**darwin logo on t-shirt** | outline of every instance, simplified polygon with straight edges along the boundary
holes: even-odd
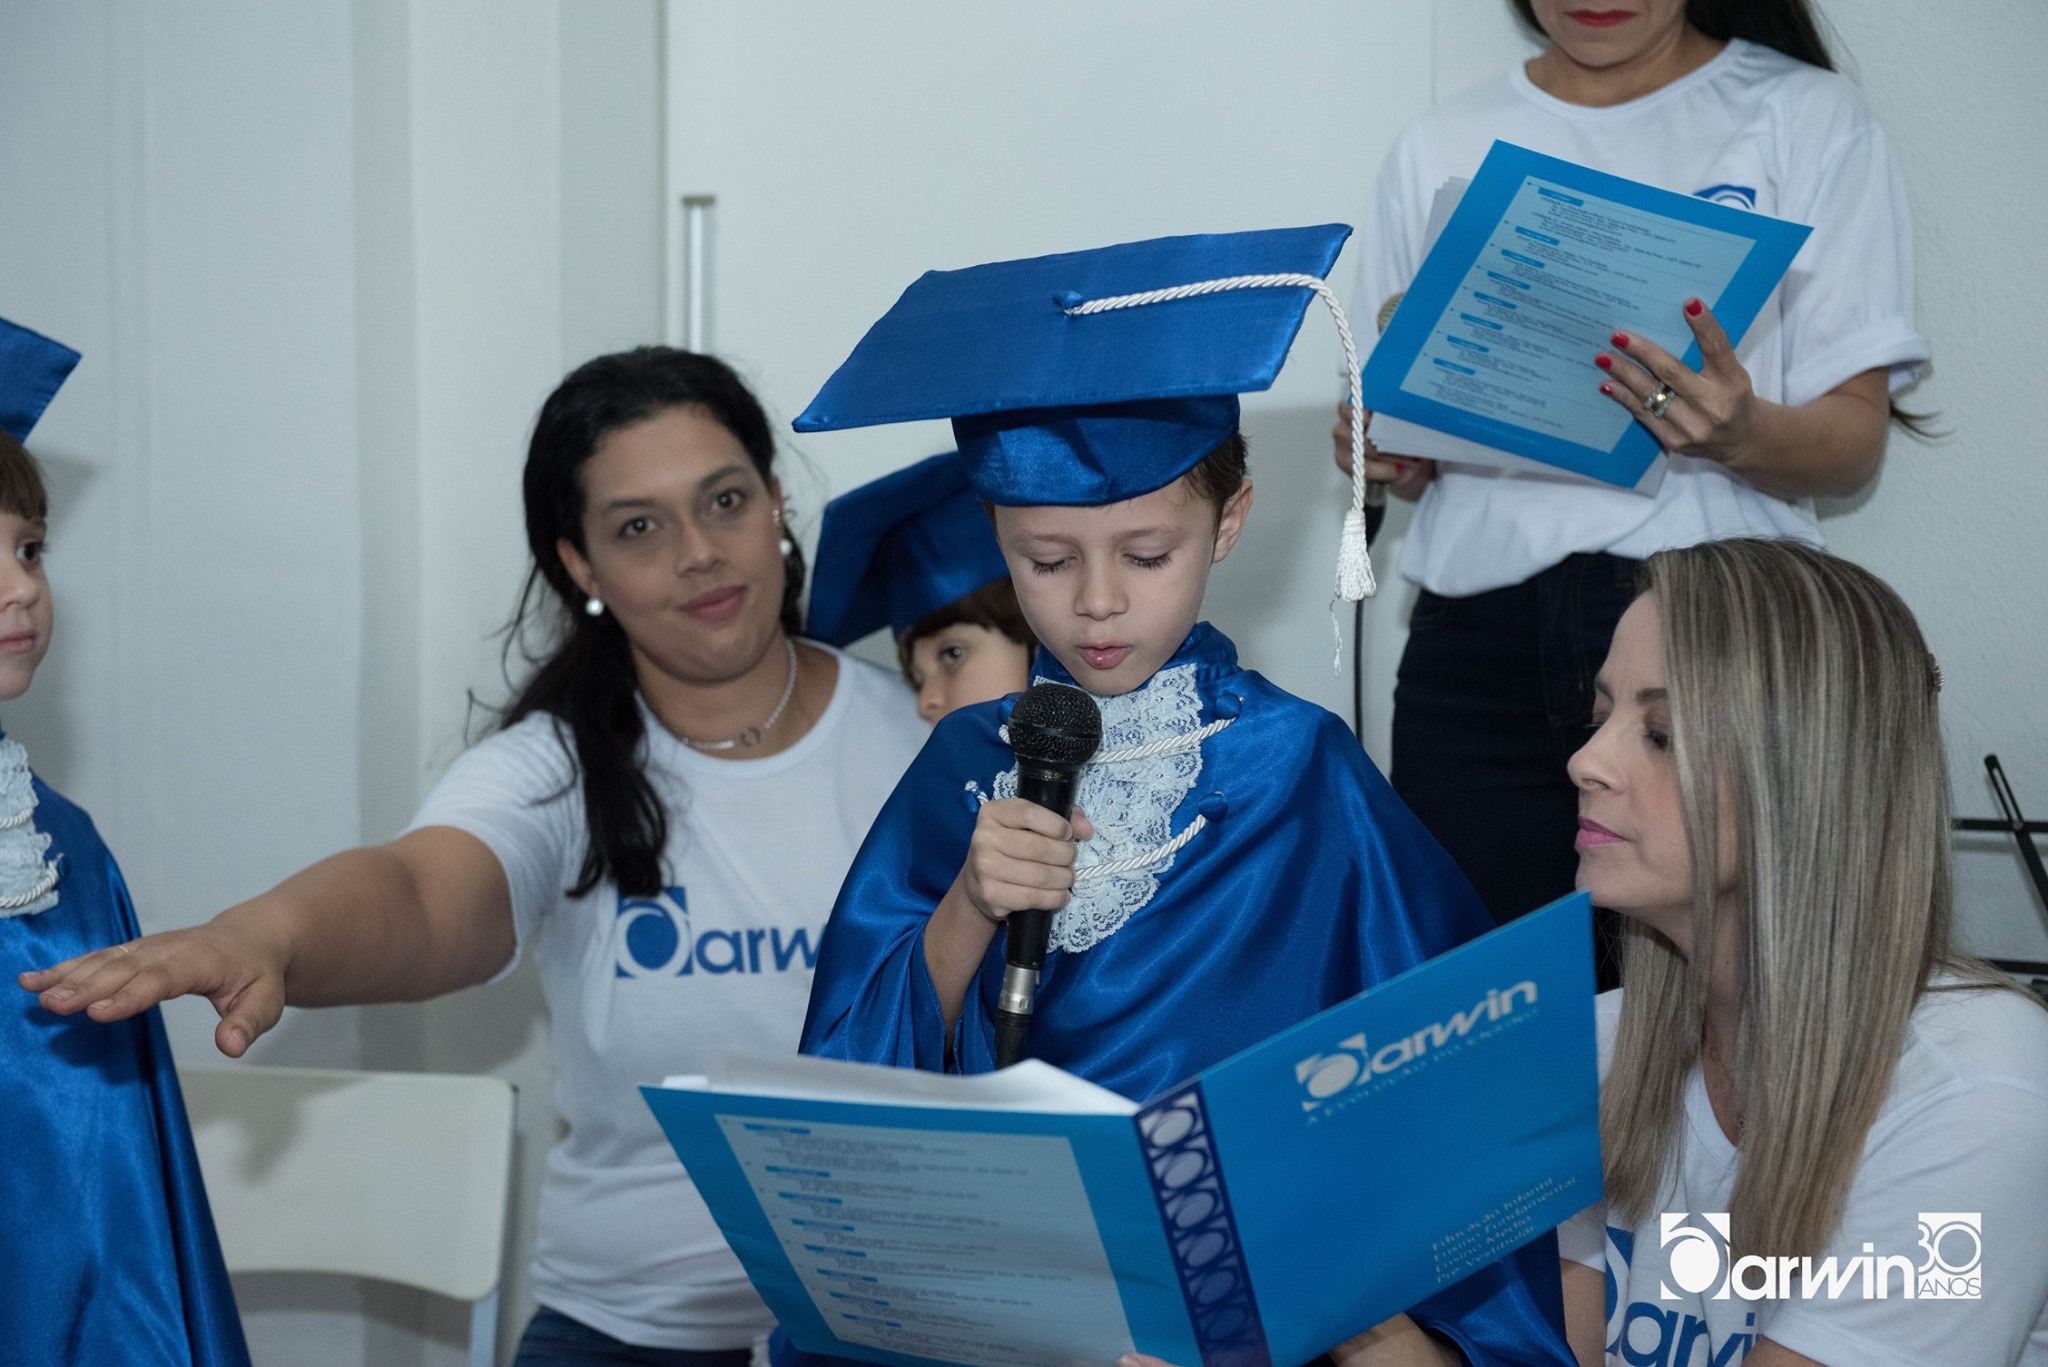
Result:
[[[811,927],[693,928],[683,887],[667,887],[656,899],[619,896],[612,937],[614,976],[622,978],[672,977],[705,974],[808,972],[814,968],[816,953]]]
[[[1716,184],[1692,192],[1694,197],[1754,212],[1756,206],[1756,192],[1753,187],[1729,184]]]

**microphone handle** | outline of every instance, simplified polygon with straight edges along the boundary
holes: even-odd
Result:
[[[1053,911],[1035,908],[1016,911],[1007,919],[1005,969],[994,1017],[996,1067],[1003,1068],[1020,1060],[1027,1045],[1034,1015],[1036,990],[1048,950]],[[1020,759],[1018,796],[1065,817],[1070,813],[1079,770],[1031,763]]]

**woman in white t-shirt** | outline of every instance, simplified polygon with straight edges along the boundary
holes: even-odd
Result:
[[[1645,591],[1624,614],[1597,682],[1596,732],[1569,764],[1580,797],[1577,885],[1623,915],[1622,988],[1599,999],[1605,1201],[1560,1227],[1567,1321],[1582,1363],[1767,1367],[2048,1365],[2048,1014],[2021,988],[1953,949],[1949,798],[1937,703],[1941,677],[1909,610],[1870,573],[1797,542],[1734,538],[1650,557]]]
[[[526,528],[534,566],[516,630],[545,629],[555,642],[491,736],[458,758],[396,841],[331,857],[206,924],[72,960],[38,983],[46,1007],[112,1021],[179,994],[207,994],[221,1013],[218,1047],[238,1058],[284,1007],[423,998],[502,976],[530,948],[549,1002],[556,1104],[569,1130],[548,1156],[533,1271],[539,1312],[520,1346],[520,1366],[742,1367],[772,1323],[637,1092],[638,1084],[697,1069],[724,1049],[796,1049],[819,935],[859,841],[928,733],[907,687],[891,673],[796,636],[804,565],[785,528],[771,432],[758,402],[720,361],[664,347],[593,359],[562,382],[539,414],[524,474]]]
[[[1835,73],[1805,0],[1515,0],[1518,12],[1550,40],[1541,55],[1422,117],[1401,136],[1381,173],[1366,234],[1355,316],[1372,316],[1407,287],[1421,263],[1431,199],[1447,179],[1471,176],[1496,138],[1650,184],[1810,225],[1813,234],[1734,352],[1708,307],[1677,296],[1669,304],[1698,337],[1705,363],[1697,375],[1639,337],[1586,356],[1585,381],[1634,414],[1670,453],[1669,472],[1653,497],[1581,482],[1372,455],[1366,474],[1421,502],[1402,551],[1401,573],[1421,588],[1396,689],[1390,779],[1458,862],[1500,920],[1522,914],[1570,889],[1574,795],[1563,769],[1590,712],[1590,678],[1632,593],[1635,563],[1652,552],[1727,536],[1770,535],[1822,542],[1811,498],[1855,491],[1874,476],[1885,446],[1890,391],[1913,379],[1929,353],[1913,326],[1911,226],[1897,165],[1884,135],[1851,83]],[[1336,428],[1338,464],[1349,470],[1349,415]]]

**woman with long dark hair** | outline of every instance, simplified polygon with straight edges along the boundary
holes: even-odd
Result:
[[[530,947],[549,1000],[556,1103],[569,1131],[548,1157],[533,1281],[541,1307],[520,1348],[521,1367],[629,1362],[667,1367],[741,1367],[771,1321],[637,1094],[637,1084],[701,1066],[710,1055],[732,1048],[794,1050],[806,1007],[817,938],[860,839],[926,735],[909,691],[892,673],[796,637],[803,562],[787,533],[770,429],[757,401],[720,361],[663,347],[591,360],[550,395],[536,423],[523,480],[533,570],[514,632],[550,644],[493,734],[461,756],[431,792],[410,829],[389,844],[334,855],[201,927],[155,935],[23,977],[50,1010],[112,1021],[187,992],[209,996],[221,1014],[218,1047],[238,1058],[284,1007],[424,998],[504,975]]]
[[[1808,0],[1512,0],[1520,16],[1548,42],[1540,55],[1432,111],[1406,130],[1383,168],[1364,242],[1357,312],[1369,317],[1405,289],[1421,264],[1431,198],[1448,179],[1471,176],[1496,138],[1647,183],[1811,225],[1811,238],[1735,349],[1704,302],[1675,296],[1668,305],[1697,338],[1705,362],[1697,373],[1643,338],[1616,333],[1609,348],[1585,355],[1585,396],[1620,403],[1667,451],[1670,469],[1653,496],[1581,482],[1387,457],[1371,458],[1366,474],[1421,502],[1401,553],[1402,575],[1421,587],[1395,693],[1391,781],[1475,883],[1497,919],[1519,915],[1571,890],[1575,794],[1564,768],[1590,717],[1592,676],[1633,593],[1636,564],[1659,550],[1744,534],[1822,542],[1812,498],[1855,491],[1873,479],[1886,445],[1891,392],[1917,375],[1929,352],[1913,325],[1912,234],[1899,171],[1883,132],[1851,83],[1837,74]],[[1338,464],[1349,469],[1348,419],[1338,424]]]

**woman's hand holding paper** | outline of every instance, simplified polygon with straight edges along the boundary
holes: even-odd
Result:
[[[1688,300],[1682,313],[1701,347],[1702,369],[1695,373],[1658,345],[1634,333],[1615,332],[1612,350],[1598,353],[1594,362],[1606,375],[1600,390],[1619,403],[1656,438],[1664,451],[1718,462],[1763,492],[1787,500],[1852,493],[1870,480],[1882,458],[1890,413],[1888,372],[1883,367],[1864,371],[1809,402],[1790,406],[1758,399],[1725,331],[1701,300]]]
[[[1684,315],[1701,348],[1702,370],[1694,372],[1654,342],[1635,334],[1617,331],[1612,338],[1613,351],[1599,353],[1594,362],[1607,374],[1602,389],[1653,434],[1666,452],[1713,460],[1739,470],[1755,439],[1757,402],[1747,370],[1742,366],[1723,328],[1699,299],[1685,304]]]

